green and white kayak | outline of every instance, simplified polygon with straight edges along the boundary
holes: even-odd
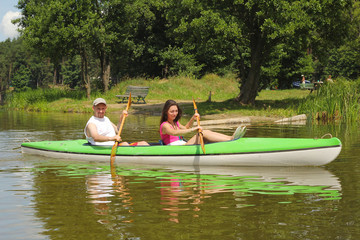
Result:
[[[146,164],[152,164],[165,166],[172,165],[191,165],[214,166],[317,166],[324,165],[334,160],[339,154],[341,150],[341,142],[338,138],[333,137],[328,139],[278,138],[241,138],[237,140],[215,143],[205,144],[206,155],[202,153],[201,145],[170,146],[155,144],[148,146],[134,146],[118,147],[115,161],[119,163]],[[102,162],[110,160],[111,150],[112,146],[95,146],[88,144],[86,140],[68,140],[66,141],[53,141],[27,142],[22,144],[22,152],[26,154],[33,154],[56,158]]]

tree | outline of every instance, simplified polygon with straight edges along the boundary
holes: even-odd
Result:
[[[167,23],[164,14],[167,4],[165,0],[134,0],[132,1],[124,1],[124,6],[115,10],[112,14],[114,22],[114,27],[117,37],[113,46],[113,61],[119,76],[158,76],[162,74],[162,70],[159,65],[161,52],[169,45],[171,40],[166,35]]]
[[[327,65],[325,70],[327,74],[330,74],[334,77],[342,76],[351,79],[356,79],[360,77],[360,1],[353,1],[352,7],[346,12],[344,17],[348,18],[351,24],[346,36],[347,38],[344,44],[337,48],[331,49],[330,53],[327,59]]]
[[[111,84],[109,80],[110,72],[114,82],[123,77],[135,77],[139,76],[152,77],[184,74],[198,77],[206,73],[224,73],[237,70],[241,89],[236,100],[243,104],[253,104],[260,89],[270,86],[289,87],[293,78],[305,74],[316,77],[330,69],[339,58],[332,57],[329,61],[329,53],[335,53],[334,48],[345,55],[340,59],[345,60],[349,50],[358,50],[358,42],[349,42],[346,48],[339,49],[345,36],[354,41],[354,36],[359,33],[358,8],[358,1],[353,1],[355,7],[350,11],[346,11],[352,1],[320,0],[186,0],[179,1],[173,0],[20,0],[18,5],[23,13],[19,22],[22,27],[22,35],[28,45],[41,55],[47,65],[54,68],[54,80],[58,81],[59,71],[64,71],[62,77],[73,86],[80,86],[76,82],[78,74],[71,68],[80,63],[81,75],[89,98],[91,89],[94,85],[93,79],[102,78],[102,89],[106,91]],[[37,67],[36,73],[39,78],[48,78],[45,68]],[[80,55],[80,62],[68,64],[69,69],[63,66],[66,59],[71,61]],[[352,23],[351,31],[347,30],[348,22]],[[52,64],[47,64],[46,59],[50,59]],[[353,54],[352,58],[356,59],[357,55]]]
[[[312,49],[315,41],[315,37],[325,43],[324,39],[328,39],[327,44],[341,38],[336,38],[344,27],[340,27],[342,10],[346,7],[346,1],[324,1],[320,0],[298,1],[273,1],[265,0],[263,1],[238,1],[234,6],[229,13],[234,12],[233,16],[237,16],[237,22],[241,27],[242,37],[246,39],[249,47],[249,58],[240,58],[240,65],[244,67],[240,70],[242,80],[241,84],[240,93],[236,99],[243,104],[250,104],[254,103],[259,87],[260,72],[262,66],[268,61],[271,54],[278,45],[284,43],[295,45],[302,47],[304,51],[309,48]]]
[[[225,69],[232,70],[234,61],[237,59],[234,43],[226,37],[233,36],[238,32],[238,27],[228,21],[227,17],[220,12],[220,8],[212,1],[197,1],[193,0],[181,1],[167,1],[168,6],[165,5],[164,15],[166,16],[167,23],[166,36],[170,39],[169,46],[165,46],[170,50],[164,52],[169,60],[170,52],[174,57],[173,63],[179,62],[176,57],[183,55],[182,59],[186,59],[186,54],[192,63],[187,68],[195,73],[196,76],[211,72],[214,73],[224,73]],[[230,3],[223,2],[219,5],[226,5]],[[176,68],[175,64],[172,68]]]
[[[17,51],[19,50],[19,45],[17,40],[12,41],[8,39],[3,42],[0,43],[0,81],[1,85],[0,86],[2,94],[4,94],[5,90],[8,89],[11,83],[12,78],[14,74],[14,67],[16,60]]]
[[[72,89],[76,88],[81,87],[81,73],[80,68],[81,70],[81,60],[79,56],[78,55],[74,57],[69,59],[64,59],[63,63],[62,64],[62,69],[63,83],[68,86]]]
[[[236,63],[241,83],[240,92],[236,100],[243,104],[253,104],[261,87],[260,83],[262,67],[274,61],[274,53],[280,51],[281,45],[285,44],[293,46],[304,51],[309,48],[311,49],[319,46],[319,53],[322,46],[342,38],[335,38],[341,35],[342,25],[341,17],[342,11],[348,5],[349,1],[323,0],[292,1],[286,0],[239,0],[225,1],[221,0],[209,1],[200,1],[190,0],[178,2],[174,0],[172,8],[169,12],[169,20],[174,19],[173,27],[178,43],[183,42],[187,49],[193,48],[193,51],[201,52],[198,56],[204,56],[216,63],[215,59],[233,58]],[[222,55],[224,51],[228,52]]]
[[[48,74],[48,64],[44,63],[42,60],[31,54],[23,43],[22,38],[11,40],[9,39],[4,42],[0,43],[0,67],[1,89],[3,95],[5,90],[9,89],[10,86],[14,87],[16,91],[19,91],[31,88],[35,88],[41,84],[41,82],[35,80],[38,79],[45,79]],[[42,76],[37,78],[36,76]]]
[[[13,78],[12,84],[14,87],[16,91],[23,91],[29,89],[28,84],[31,80],[31,74],[30,69],[23,65],[20,65],[19,69],[18,70],[14,75],[14,80]]]
[[[20,0],[17,7],[22,10],[22,16],[18,21],[22,27],[21,31],[26,43],[38,52],[44,57],[49,57],[54,63],[56,71],[63,57],[67,56],[72,57],[78,54],[81,56],[81,64],[82,76],[88,97],[90,99],[91,85],[91,79],[97,76],[90,76],[89,64],[92,57],[96,56],[99,60],[100,72],[99,74],[102,78],[105,92],[109,89],[110,64],[109,57],[110,48],[109,45],[113,40],[115,35],[108,27],[109,23],[108,13],[112,6],[111,1],[89,0]],[[113,4],[116,5],[118,1]]]

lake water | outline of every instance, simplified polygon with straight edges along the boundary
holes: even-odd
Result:
[[[359,127],[355,125],[325,124],[286,125],[260,124],[248,126],[247,137],[320,137],[327,133],[340,138],[343,144],[342,152],[334,162],[322,167],[248,167],[244,168],[234,167],[169,167],[117,165],[115,173],[111,171],[109,164],[52,159],[36,156],[22,155],[20,146],[23,141],[62,140],[83,138],[83,128],[90,114],[62,114],[11,112],[2,111],[0,115],[0,239],[177,239],[359,239],[360,235],[360,156],[360,134]],[[141,140],[158,141],[159,137],[157,132],[159,117],[149,116],[129,116],[126,121],[122,136],[124,140],[131,141]],[[214,130],[231,135],[236,126]],[[109,115],[113,122],[117,120],[117,115]]]

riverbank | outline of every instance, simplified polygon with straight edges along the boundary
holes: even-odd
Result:
[[[109,106],[108,113],[124,110],[126,104],[119,103],[120,99],[115,96],[124,93],[128,85],[141,86],[148,86],[150,89],[146,99],[146,104],[139,104],[133,103],[130,110],[133,114],[160,115],[164,102],[169,99],[175,99],[181,106],[185,115],[192,115],[194,111],[193,109],[192,98],[194,97],[203,120],[210,120],[234,118],[241,118],[245,117],[254,121],[271,121],[300,114],[298,111],[298,107],[302,100],[310,95],[309,91],[305,91],[297,89],[277,90],[262,90],[258,95],[254,105],[248,106],[244,106],[233,100],[239,93],[238,82],[235,76],[231,75],[223,77],[215,75],[207,75],[200,79],[194,79],[183,77],[177,77],[166,79],[131,79],[125,80],[114,86],[107,93],[95,92],[93,90],[90,101],[87,99],[83,90],[72,90],[59,87],[53,87],[45,89],[40,89],[17,93],[13,92],[9,93],[7,102],[4,107],[8,110],[21,110],[37,112],[89,113],[92,112],[92,100],[98,97],[106,98]],[[208,100],[211,92],[211,101]]]
[[[309,118],[326,122],[339,120],[349,122],[358,121],[360,109],[359,98],[360,81],[349,81],[345,79],[337,79],[334,83],[322,85],[319,89],[312,92],[305,90],[295,89],[273,90],[263,90],[259,92],[254,104],[245,106],[234,100],[239,95],[238,80],[234,75],[221,77],[213,74],[209,74],[200,79],[195,79],[184,77],[174,77],[167,79],[148,79],[144,78],[128,79],[120,82],[105,93],[98,91],[92,93],[89,100],[84,90],[77,90],[69,89],[64,86],[55,86],[22,92],[8,92],[4,107],[7,111],[22,110],[36,112],[91,113],[92,109],[91,104],[94,99],[100,97],[105,98],[109,104],[115,104],[108,111],[121,111],[118,95],[124,94],[128,86],[146,86],[150,89],[146,99],[147,104],[133,104],[130,110],[137,114],[146,114],[159,115],[163,104],[166,100],[171,99],[181,103],[185,115],[193,115],[192,97],[196,101],[198,109],[203,118],[229,118],[248,117],[257,121],[265,121],[291,117],[305,113]]]

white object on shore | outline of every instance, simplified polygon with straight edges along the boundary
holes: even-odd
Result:
[[[307,117],[305,114],[300,114],[302,115],[297,115],[289,118],[285,118],[278,120],[275,121],[275,123],[291,122],[302,121],[306,121]]]

